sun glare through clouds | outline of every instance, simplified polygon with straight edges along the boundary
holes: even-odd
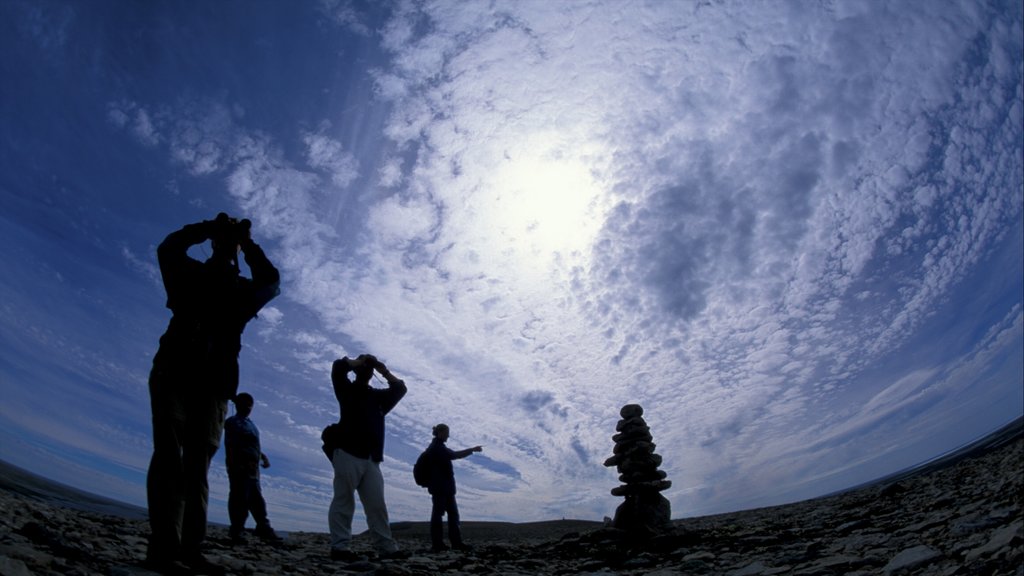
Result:
[[[510,152],[494,177],[495,192],[500,200],[492,213],[495,223],[520,255],[535,265],[546,266],[557,258],[578,257],[587,249],[603,221],[602,186],[590,164],[593,155],[580,154],[580,147],[570,147],[544,134],[527,139],[517,152]]]

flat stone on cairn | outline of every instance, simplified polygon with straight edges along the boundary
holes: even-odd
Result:
[[[656,447],[648,426],[643,418],[643,408],[636,404],[622,406],[620,413],[621,418],[616,427],[617,433],[611,438],[615,443],[612,456],[603,463],[607,467],[616,466],[620,474],[619,479],[624,484],[611,490],[611,495],[624,497],[625,501],[616,509],[613,526],[627,531],[637,536],[642,536],[662,531],[671,527],[671,504],[660,492],[672,486],[670,481],[666,479],[667,473],[658,469],[662,462],[662,457],[654,452]]]

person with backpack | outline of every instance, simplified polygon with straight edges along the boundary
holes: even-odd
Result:
[[[482,446],[477,446],[457,451],[450,450],[445,444],[451,434],[447,424],[441,423],[432,428],[433,439],[430,445],[421,455],[414,466],[414,478],[417,484],[427,488],[432,497],[432,508],[430,524],[432,551],[437,552],[448,550],[444,542],[443,533],[442,517],[447,514],[448,520],[448,533],[452,549],[465,550],[470,548],[462,539],[459,513],[456,501],[456,486],[452,461],[467,457],[473,453],[482,451]]]
[[[382,461],[385,436],[385,417],[407,393],[405,382],[392,374],[384,364],[372,355],[364,354],[354,359],[345,357],[334,362],[331,377],[334,390],[340,409],[340,421],[324,433],[325,449],[334,470],[333,495],[328,514],[330,537],[330,556],[332,560],[353,561],[361,559],[349,549],[356,491],[362,503],[374,548],[383,557],[400,558],[401,552],[391,533],[384,495],[384,482],[380,467]],[[388,385],[386,389],[370,387],[370,382],[376,370],[384,377]],[[351,371],[355,380],[348,379]]]

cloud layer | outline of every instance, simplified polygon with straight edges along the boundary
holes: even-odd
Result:
[[[524,520],[611,515],[615,474],[600,465],[610,453],[619,406],[641,402],[674,487],[667,492],[677,516],[783,502],[849,486],[936,455],[1020,415],[1021,347],[1022,78],[1020,5],[936,3],[923,12],[898,2],[861,4],[524,2],[515,4],[398,2],[381,9],[331,0],[307,16],[311,41],[301,50],[279,40],[286,59],[317,53],[308,82],[281,91],[282,108],[270,116],[251,95],[239,96],[198,83],[183,97],[158,99],[131,88],[101,93],[100,115],[122,146],[160,159],[175,176],[171,190],[198,187],[178,201],[197,210],[226,205],[254,220],[254,234],[284,273],[284,291],[249,330],[242,362],[258,402],[255,417],[277,468],[264,479],[272,512],[298,528],[321,529],[331,482],[317,443],[318,431],[337,414],[327,377],[332,359],[372,350],[410,383],[410,393],[391,416],[386,465],[393,518],[423,517],[427,504],[411,482],[411,463],[437,421],[452,425],[452,446],[484,444],[485,452],[458,463],[466,518]],[[117,434],[96,433],[102,446],[74,446],[105,461],[118,444],[140,445],[125,466],[145,468],[145,415]],[[156,276],[146,255],[124,248],[124,274],[152,287]],[[109,354],[110,370],[130,370],[131,376],[96,376],[95,381],[144,382],[145,363]],[[310,113],[299,95],[337,76],[334,68],[347,72]],[[150,242],[185,223],[157,218]],[[235,83],[254,82],[227,63]],[[145,390],[139,386],[131,400],[145,409]],[[7,412],[5,426],[31,426]]]

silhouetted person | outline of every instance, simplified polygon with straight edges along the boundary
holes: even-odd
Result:
[[[365,354],[353,359],[343,358],[334,362],[331,375],[334,391],[340,407],[340,417],[337,438],[332,442],[331,459],[334,471],[333,496],[328,515],[332,559],[353,561],[356,557],[349,548],[355,503],[354,495],[357,491],[365,513],[374,548],[383,556],[394,556],[399,550],[391,534],[384,494],[384,484],[380,466],[382,461],[385,435],[385,415],[394,408],[407,392],[406,383],[393,375],[384,364],[371,355]],[[387,380],[388,389],[371,388],[370,382],[375,369]],[[354,372],[354,380],[349,381],[348,372]]]
[[[225,420],[224,431],[224,438],[229,488],[228,508],[230,524],[229,535],[233,542],[239,542],[243,540],[245,524],[250,512],[256,524],[254,532],[256,536],[268,541],[276,541],[280,539],[269,524],[265,500],[262,494],[260,482],[260,467],[270,468],[269,458],[261,450],[259,430],[249,417],[254,406],[254,399],[249,393],[240,393],[233,398],[237,413]]]
[[[156,251],[172,317],[155,356],[149,379],[153,425],[154,449],[147,477],[147,496],[151,531],[145,564],[160,572],[218,574],[224,569],[209,563],[199,550],[206,534],[208,495],[207,476],[211,460],[218,449],[227,409],[227,400],[234,396],[238,385],[238,358],[244,326],[262,307],[279,293],[280,274],[250,236],[251,222],[235,220],[222,213],[214,220],[187,225],[167,236]],[[188,256],[188,248],[209,240],[212,244],[212,254],[204,263]],[[251,279],[239,275],[238,250],[243,253],[252,275]]]
[[[445,444],[450,434],[449,426],[442,423],[433,427],[433,440],[425,452],[429,468],[428,489],[432,499],[432,508],[430,524],[433,551],[442,551],[448,548],[444,543],[442,517],[447,514],[448,520],[448,535],[452,547],[456,549],[465,549],[469,548],[462,539],[460,524],[460,518],[455,496],[456,490],[452,461],[466,457],[473,453],[482,451],[482,446],[477,446],[457,451],[450,450]]]

